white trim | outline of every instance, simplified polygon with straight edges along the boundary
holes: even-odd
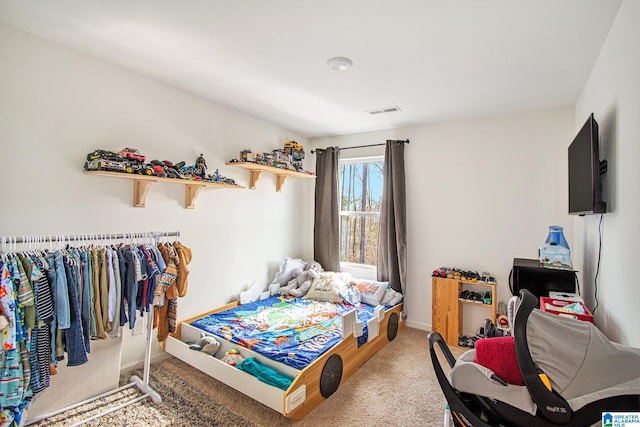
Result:
[[[350,274],[354,277],[359,279],[370,280],[376,280],[377,274],[377,267],[372,265],[360,264],[344,262],[340,262],[340,268],[341,272],[345,272]]]
[[[355,269],[361,269],[366,270],[377,271],[377,267],[374,265],[364,264],[345,262],[340,262],[340,266],[342,270],[342,268]]]
[[[340,216],[351,216],[349,215],[357,216],[380,217],[380,212],[378,211],[340,211]]]
[[[339,159],[339,164],[365,163],[377,163],[384,162],[384,157],[385,156],[382,155],[378,156],[374,156],[358,157]]]

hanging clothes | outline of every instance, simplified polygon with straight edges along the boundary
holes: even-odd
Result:
[[[91,349],[91,340],[121,336],[121,327],[128,324],[132,330],[137,320],[146,312],[154,312],[154,324],[161,318],[158,337],[162,342],[169,332],[174,332],[178,297],[186,295],[188,270],[185,266],[191,261],[191,250],[185,246],[177,243],[95,245],[29,252],[14,252],[3,255],[0,263],[0,425],[19,425],[23,409],[35,395],[47,389],[52,383],[51,376],[59,362],[66,360],[67,367],[79,366],[88,362]],[[162,306],[153,308],[158,302],[163,302]]]

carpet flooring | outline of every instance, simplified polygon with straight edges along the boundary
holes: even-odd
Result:
[[[241,427],[262,426],[266,427],[289,426],[311,427],[345,425],[392,426],[442,426],[445,400],[434,374],[428,350],[427,333],[413,328],[404,328],[393,341],[371,358],[328,399],[324,401],[301,421],[292,420],[242,394],[181,361],[172,357],[153,364],[150,373],[150,385],[162,396],[162,403],[156,405],[147,399],[90,422],[87,426],[236,426]],[[38,424],[42,426],[70,426],[82,417],[90,416],[92,408],[82,407],[73,411],[81,414],[66,413]],[[142,378],[141,370],[123,374],[121,382],[126,384],[134,373]],[[99,402],[92,405],[101,410],[117,403]],[[134,387],[119,393],[128,396],[138,393]],[[457,349],[452,349],[456,358],[462,352]],[[108,400],[115,400],[116,394]]]
[[[132,404],[84,424],[86,426],[113,426],[142,427],[189,426],[254,427],[252,423],[240,415],[236,414],[223,405],[211,400],[210,396],[195,388],[183,378],[175,375],[161,366],[153,364],[150,369],[149,384],[162,398],[162,403],[155,404],[148,398]],[[136,387],[131,387],[72,410],[32,425],[41,426],[71,426],[100,413],[142,395]],[[137,369],[121,376],[120,381],[122,385],[128,384],[132,375],[143,378],[142,369]]]

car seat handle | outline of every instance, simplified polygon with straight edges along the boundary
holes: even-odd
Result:
[[[527,335],[527,321],[530,315],[537,305],[537,298],[529,291],[524,289],[519,292],[520,303],[517,309],[514,322],[514,338],[517,361],[524,381],[532,398],[537,405],[540,413],[544,418],[554,423],[559,424],[567,423],[572,418],[572,410],[564,398],[554,391],[550,389],[548,380],[544,381],[545,375],[542,378],[529,350]]]

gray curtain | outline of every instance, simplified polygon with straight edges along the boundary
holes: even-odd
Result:
[[[387,140],[385,152],[382,201],[378,245],[377,268],[377,277],[379,281],[389,281],[393,289],[404,294],[406,283],[406,199],[405,184],[404,151],[405,141]]]
[[[314,225],[314,259],[327,271],[340,271],[339,246],[339,197],[338,193],[339,151],[338,147],[330,147],[324,150],[316,150],[316,175]]]

